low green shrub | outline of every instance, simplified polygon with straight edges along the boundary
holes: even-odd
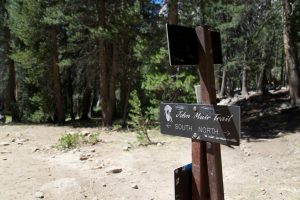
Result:
[[[59,138],[57,144],[54,146],[58,149],[63,150],[73,149],[81,146],[85,144],[89,144],[94,145],[98,143],[99,141],[98,136],[99,138],[99,133],[92,133],[85,137],[83,134],[79,133],[65,133]]]

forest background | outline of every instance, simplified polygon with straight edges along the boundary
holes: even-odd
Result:
[[[251,1],[233,0],[216,0],[212,1],[198,0],[183,1],[179,0],[152,1],[137,0],[0,0],[0,114],[10,116],[14,122],[55,123],[63,124],[69,121],[101,118],[102,126],[120,125],[124,127],[135,118],[147,124],[157,124],[160,101],[192,103],[196,102],[194,88],[199,82],[197,67],[169,67],[165,23],[194,27],[206,24],[221,33],[223,60],[223,64],[215,66],[216,88],[219,99],[236,95],[248,96],[250,90],[267,96],[270,89],[278,89],[285,85],[288,89],[291,106],[300,105],[299,54],[300,38],[300,2],[295,0],[255,0]]]

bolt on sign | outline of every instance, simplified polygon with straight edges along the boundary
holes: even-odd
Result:
[[[240,143],[240,107],[236,106],[229,106],[207,105],[196,104],[168,103],[160,103],[160,111],[161,133],[171,135],[192,138],[200,140],[228,145],[233,145],[238,146]]]

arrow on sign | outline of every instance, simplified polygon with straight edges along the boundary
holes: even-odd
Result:
[[[225,131],[224,133],[227,138],[230,134],[230,132],[229,131]]]

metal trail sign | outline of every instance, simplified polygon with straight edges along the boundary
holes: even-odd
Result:
[[[240,142],[240,108],[237,106],[220,106],[192,104],[163,103],[162,103],[161,103],[160,107],[160,111],[161,133],[166,134],[185,137],[191,138],[195,138],[199,140],[223,144],[228,145],[234,145],[238,146]]]

